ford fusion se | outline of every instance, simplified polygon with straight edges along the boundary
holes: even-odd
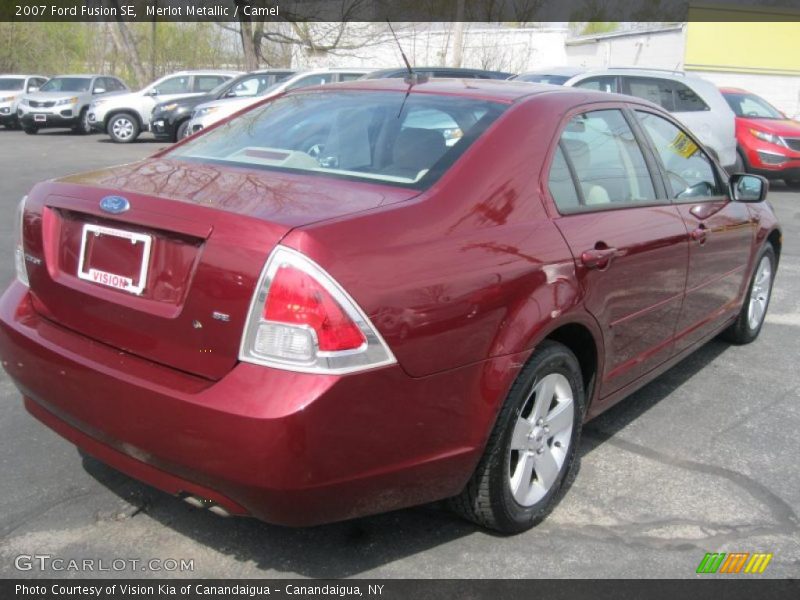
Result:
[[[366,80],[288,92],[140,162],[39,183],[19,204],[15,279],[0,301],[0,356],[31,414],[87,453],[127,474],[218,514],[245,515],[292,526],[324,523],[445,499],[460,515],[489,528],[512,534],[536,525],[555,504],[574,465],[582,425],[721,333],[735,344],[754,341],[762,327],[781,251],[781,230],[765,197],[768,183],[758,175],[727,175],[690,132],[657,105],[633,97],[516,82]]]

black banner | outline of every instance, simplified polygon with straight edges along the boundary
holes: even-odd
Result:
[[[724,600],[750,600],[754,598],[793,599],[800,597],[800,585],[797,580],[754,579],[750,575],[727,579],[659,580],[361,580],[82,580],[3,580],[0,584],[0,595],[2,599],[69,600],[93,598],[103,600],[134,598],[141,599],[198,599],[213,600],[253,598],[257,599],[274,598],[312,599],[331,598],[379,598],[383,600],[433,599],[450,600],[497,600],[505,598],[523,599],[534,597],[550,600],[631,600],[635,599],[670,600],[681,598]]]
[[[691,0],[4,0],[0,5],[0,21],[175,21],[340,21],[448,22],[455,21],[494,22],[636,21],[663,22],[703,21],[800,21],[800,0],[717,0],[711,4]]]

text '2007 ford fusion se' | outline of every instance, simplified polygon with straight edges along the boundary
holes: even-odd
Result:
[[[284,93],[140,162],[37,184],[19,205],[15,279],[0,301],[0,356],[32,415],[89,454],[135,478],[221,514],[246,515],[294,527],[341,520],[444,499],[461,515],[488,528],[514,534],[537,524],[557,502],[575,460],[582,424],[636,390],[719,333],[738,344],[753,341],[762,327],[781,250],[781,230],[765,197],[768,183],[758,175],[727,175],[693,135],[659,106],[628,96],[524,83],[413,78],[360,81]]]

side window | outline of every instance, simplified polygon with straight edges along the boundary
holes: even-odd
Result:
[[[101,89],[105,92],[111,91],[108,86],[108,82],[107,78],[103,77],[99,77],[94,80],[93,88],[92,89],[93,93],[99,93]]]
[[[695,92],[682,83],[668,79],[635,77],[623,77],[623,86],[625,93],[654,102],[670,112],[687,112],[708,110],[707,106]]]
[[[699,146],[683,131],[668,120],[648,112],[636,111],[638,120],[651,140],[668,176],[668,185],[671,198],[678,199],[691,199],[720,195],[720,188],[711,161]]]
[[[190,93],[190,76],[179,76],[170,78],[160,83],[156,88],[159,95],[173,94],[186,93]]]
[[[256,95],[260,88],[260,76],[254,76],[242,81],[231,89],[228,93],[240,97],[247,97]]]
[[[561,146],[575,173],[578,185],[579,209],[595,209],[657,201],[650,173],[637,140],[620,110],[595,110],[576,116],[570,120],[561,136]],[[563,208],[567,213],[577,207],[565,204]],[[556,201],[560,210],[563,206]]]
[[[329,73],[325,73],[323,74],[310,75],[300,79],[289,85],[287,89],[290,90],[306,87],[327,84],[333,82],[333,74]]]
[[[599,76],[585,79],[575,84],[574,87],[578,88],[596,90],[607,92],[617,92],[616,76]]]
[[[361,73],[339,73],[339,81],[343,82],[346,81],[350,81],[359,79],[364,75]]]
[[[565,213],[574,211],[580,208],[580,200],[560,143],[556,150],[550,170],[548,183],[550,192],[560,212]]]
[[[195,76],[194,87],[194,91],[203,93],[208,92],[215,88],[228,79],[224,77],[215,75],[199,75]]]
[[[27,91],[30,91],[31,86],[32,87],[39,88],[42,86],[46,83],[46,79],[40,78],[33,78],[28,81],[28,87]]]
[[[114,78],[109,78],[110,83],[111,82],[113,90],[116,91],[122,91],[126,89],[125,85],[119,80]]]

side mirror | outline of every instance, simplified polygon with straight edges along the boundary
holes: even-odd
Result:
[[[95,95],[106,93],[107,90],[104,88],[95,88],[93,92],[94,96]]]
[[[229,90],[225,95],[226,99],[227,98],[237,97],[237,93],[233,90]]]
[[[146,93],[146,95],[151,96],[158,96],[159,94],[158,89],[156,88],[150,88]]]
[[[731,198],[735,201],[740,202],[762,202],[766,197],[769,186],[768,180],[762,176],[742,173],[738,173],[731,176],[729,182]]]
[[[38,92],[39,88],[40,87],[34,86],[29,86],[27,90],[28,93],[31,93]]]

